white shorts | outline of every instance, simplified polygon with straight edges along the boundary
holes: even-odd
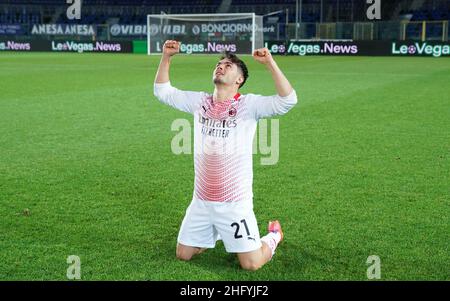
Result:
[[[253,210],[253,206],[251,201],[245,202],[215,202],[198,200],[194,198],[186,211],[178,236],[178,243],[188,246],[203,248],[214,248],[217,240],[222,239],[227,252],[232,253],[240,253],[253,251],[262,247],[257,222]]]

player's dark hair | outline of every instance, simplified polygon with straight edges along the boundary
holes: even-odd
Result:
[[[239,88],[241,88],[245,83],[249,75],[248,72],[248,70],[244,62],[240,59],[234,54],[228,51],[224,51],[221,56],[220,60],[227,59],[229,59],[232,63],[236,64],[238,68],[242,73],[244,79],[242,83],[240,84]]]

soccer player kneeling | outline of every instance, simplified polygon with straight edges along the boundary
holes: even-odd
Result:
[[[182,91],[172,86],[169,79],[169,69],[171,57],[180,51],[180,42],[169,40],[164,43],[162,56],[154,84],[154,94],[160,101],[177,109],[194,115],[194,152],[195,180],[193,198],[187,210],[179,231],[176,255],[180,260],[189,260],[195,255],[215,246],[216,241],[221,238],[228,253],[236,253],[243,269],[257,270],[271,259],[278,245],[283,238],[283,233],[279,221],[269,222],[268,234],[260,238],[257,222],[253,210],[253,195],[252,144],[258,120],[265,117],[286,114],[297,102],[296,93],[266,48],[255,50],[253,54],[254,59],[267,67],[271,74],[278,94],[270,97],[252,94],[241,95],[237,92],[244,84],[248,76],[247,66],[236,55],[225,52],[216,65],[213,72],[214,93],[210,94],[203,92]]]

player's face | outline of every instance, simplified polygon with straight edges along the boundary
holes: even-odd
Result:
[[[232,63],[229,59],[223,59],[217,63],[213,73],[213,80],[214,84],[220,84],[231,85],[235,84],[240,81],[240,80],[242,76],[236,64]]]

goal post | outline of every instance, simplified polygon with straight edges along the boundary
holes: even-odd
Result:
[[[262,16],[258,16],[253,13],[230,13],[226,14],[171,14],[147,15],[147,46],[149,55],[158,54],[162,53],[162,46],[165,40],[176,40],[181,42],[180,53],[189,54],[208,54],[219,53],[225,50],[239,54],[250,54],[256,49],[263,47],[263,21]]]

